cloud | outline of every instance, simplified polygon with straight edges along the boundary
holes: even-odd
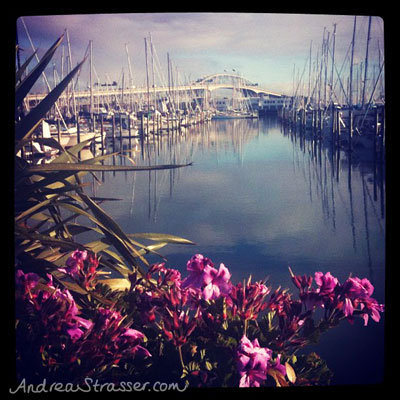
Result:
[[[195,79],[203,75],[219,72],[224,69],[238,69],[243,75],[258,82],[276,86],[280,83],[285,87],[292,79],[293,63],[300,69],[308,58],[311,41],[313,48],[313,57],[320,53],[324,28],[333,35],[333,24],[337,23],[336,46],[336,59],[338,66],[342,64],[348,51],[352,36],[353,16],[335,15],[244,13],[130,13],[126,14],[60,15],[35,16],[23,17],[36,46],[45,49],[67,28],[69,33],[73,55],[75,62],[82,58],[89,41],[93,39],[94,64],[102,80],[107,72],[114,81],[120,76],[122,67],[127,70],[127,62],[125,46],[127,43],[137,86],[142,84],[145,74],[144,38],[151,33],[153,45],[162,66],[164,75],[166,75],[166,52],[182,73]],[[356,62],[360,62],[365,56],[365,49],[368,18],[364,16],[357,19]],[[374,17],[371,31],[370,54],[377,61],[378,39],[383,53],[383,20]],[[20,20],[17,24],[20,39],[26,43],[25,33]]]

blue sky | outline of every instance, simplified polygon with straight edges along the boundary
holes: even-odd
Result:
[[[150,35],[159,63],[161,72],[155,77],[160,85],[160,74],[167,81],[167,51],[181,84],[209,74],[234,70],[250,80],[269,90],[288,94],[292,92],[294,65],[297,74],[301,74],[308,59],[311,41],[314,60],[321,47],[324,28],[331,33],[336,22],[336,63],[339,70],[351,44],[354,16],[349,15],[238,13],[126,13],[122,14],[103,14],[22,16],[35,47],[39,48],[39,57],[67,28],[72,50],[72,61],[74,65],[83,58],[90,39],[93,40],[93,61],[96,72],[101,82],[108,80],[121,82],[123,69],[127,83],[129,76],[126,45],[128,49],[134,84],[141,87],[145,81],[145,63],[144,38]],[[378,43],[381,50],[381,62],[383,58],[383,43],[384,22],[380,17],[373,17],[369,52],[371,65],[378,62]],[[357,16],[357,27],[355,64],[364,60],[368,23],[368,16]],[[22,54],[22,60],[32,51],[20,17],[17,21],[17,30],[21,47],[26,49]],[[88,61],[81,72],[80,84],[84,86],[88,83]],[[53,59],[59,76],[62,50],[60,47]],[[52,76],[53,67],[49,66],[47,76]],[[64,42],[66,55],[66,40]]]

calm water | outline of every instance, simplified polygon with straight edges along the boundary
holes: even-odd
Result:
[[[280,285],[293,288],[288,271],[289,264],[297,274],[312,274],[316,271],[330,272],[343,281],[350,274],[370,279],[375,287],[374,297],[380,302],[384,302],[385,259],[385,191],[384,170],[372,162],[365,162],[355,155],[349,160],[345,153],[334,154],[329,147],[322,147],[284,132],[275,118],[256,121],[244,120],[217,121],[187,130],[184,135],[171,135],[154,144],[141,146],[132,140],[122,142],[125,149],[136,147],[136,152],[125,153],[139,165],[194,162],[192,166],[175,170],[129,173],[106,173],[101,176],[102,184],[93,184],[93,192],[98,196],[121,198],[119,202],[103,203],[102,207],[111,214],[126,232],[155,232],[175,234],[194,241],[196,246],[170,245],[159,251],[167,257],[171,267],[178,268],[184,274],[186,262],[192,254],[201,253],[211,258],[217,266],[222,262],[230,269],[234,283],[251,274],[256,279],[269,278],[269,284],[274,288]],[[319,344],[312,349],[317,351],[335,373],[333,384],[381,382],[383,374],[384,317],[378,325],[372,321],[365,328],[360,319],[352,326],[346,321],[323,336]],[[127,158],[113,157],[114,164],[130,164]]]

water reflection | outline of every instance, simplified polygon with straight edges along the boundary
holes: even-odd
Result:
[[[337,149],[331,143],[324,148],[321,142],[307,140],[302,137],[298,137],[292,132],[288,133],[283,130],[284,136],[289,136],[293,146],[293,164],[309,187],[309,200],[313,202],[313,194],[320,200],[323,221],[331,224],[331,230],[336,233],[336,207],[340,207],[345,211],[349,228],[351,231],[353,251],[357,253],[357,242],[363,242],[366,248],[369,273],[369,277],[373,282],[373,262],[370,232],[370,227],[377,228],[381,238],[381,244],[385,239],[384,223],[385,217],[385,184],[384,165],[376,159],[366,162],[362,161],[358,154],[349,154]],[[353,191],[361,191],[361,196],[358,192],[355,196]],[[347,182],[347,187],[341,183]],[[363,228],[357,224],[364,224]]]
[[[197,243],[196,250],[172,246],[164,252],[171,262],[183,265],[189,251],[203,252],[227,263],[243,277],[249,270],[261,279],[270,274],[279,279],[287,275],[287,264],[293,265],[305,273],[323,267],[344,277],[350,272],[358,273],[375,281],[374,268],[384,270],[385,185],[384,166],[376,161],[366,161],[358,154],[350,155],[283,129],[276,118],[258,120],[235,120],[215,121],[177,133],[165,134],[141,141],[137,138],[118,140],[109,144],[109,151],[122,151],[122,156],[113,156],[111,163],[124,164],[133,162],[138,165],[193,163],[189,168],[131,173],[127,172],[107,173],[102,176],[103,184],[94,189],[102,196],[120,197],[122,201],[109,207],[110,212],[127,232],[166,232],[186,237]],[[377,281],[383,285],[383,273]]]
[[[185,237],[195,242],[197,246],[167,246],[161,250],[172,266],[184,271],[186,262],[193,253],[204,253],[216,263],[224,262],[231,271],[235,282],[252,275],[254,279],[263,279],[268,276],[270,285],[292,287],[287,265],[300,274],[312,274],[316,271],[329,271],[343,281],[350,274],[369,278],[375,286],[374,297],[385,303],[385,169],[383,164],[369,155],[354,153],[350,155],[333,147],[283,129],[276,118],[258,120],[237,120],[215,121],[182,131],[147,139],[142,143],[137,137],[108,143],[108,152],[121,151],[123,155],[113,156],[109,163],[145,165],[194,162],[192,166],[180,169],[139,172],[97,173],[99,181],[93,180],[93,191],[97,196],[121,198],[119,202],[104,202],[102,206],[126,232],[162,232]],[[326,335],[316,350],[336,372],[334,383],[364,383],[378,382],[383,376],[383,323],[367,326],[344,324]]]

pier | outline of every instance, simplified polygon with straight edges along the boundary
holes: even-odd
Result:
[[[338,148],[350,152],[369,151],[374,157],[384,161],[385,157],[386,138],[385,131],[385,109],[384,105],[376,105],[371,109],[365,110],[354,108],[339,107],[333,104],[328,108],[306,109],[302,108],[296,109],[283,108],[279,111],[278,115],[286,129],[293,132],[298,135],[329,143]]]

